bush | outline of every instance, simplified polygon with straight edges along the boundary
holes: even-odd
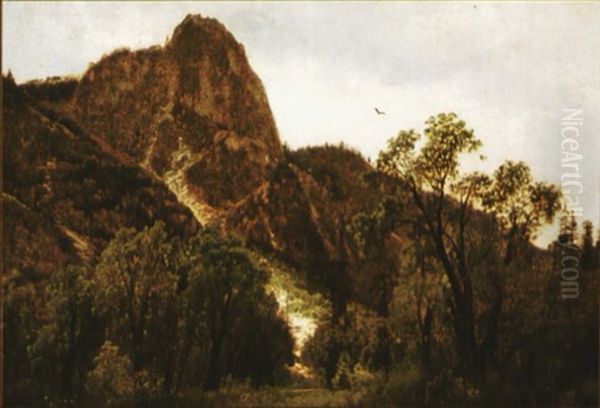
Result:
[[[133,399],[135,391],[135,383],[133,373],[132,364],[129,358],[125,355],[121,354],[118,347],[109,341],[106,341],[102,346],[98,354],[94,360],[94,369],[89,372],[86,384],[86,389],[89,396],[90,403],[97,403],[102,401],[103,405],[111,407],[127,406]]]

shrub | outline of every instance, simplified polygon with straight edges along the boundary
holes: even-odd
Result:
[[[121,354],[118,347],[109,341],[106,341],[102,346],[98,354],[94,360],[94,369],[89,372],[86,385],[90,403],[96,403],[102,401],[104,406],[114,407],[125,406],[133,400],[135,389],[135,384],[131,360],[125,355]]]

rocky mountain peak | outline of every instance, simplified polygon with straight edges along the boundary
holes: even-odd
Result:
[[[113,150],[128,156],[163,180],[198,215],[227,207],[244,198],[265,181],[266,177],[283,154],[275,123],[263,85],[248,63],[244,49],[218,20],[189,14],[175,30],[171,40],[165,47],[157,46],[137,51],[119,50],[105,57],[86,72],[75,93],[74,104],[77,119],[94,138]]]
[[[241,47],[227,28],[216,19],[205,17],[199,14],[188,14],[182,22],[175,28],[169,45],[174,48],[194,45],[200,48],[211,44],[221,46],[225,45],[232,46],[236,45]]]

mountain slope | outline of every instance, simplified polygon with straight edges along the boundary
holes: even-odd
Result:
[[[137,51],[117,50],[90,67],[80,80],[51,78],[45,82],[25,84],[20,87],[24,95],[33,95],[38,109],[68,125],[66,131],[75,142],[69,144],[70,150],[79,151],[78,142],[93,147],[95,154],[103,154],[136,176],[112,175],[110,182],[117,184],[106,188],[112,194],[120,194],[135,177],[154,179],[153,184],[167,186],[200,223],[217,225],[238,236],[249,245],[276,254],[317,281],[323,281],[329,270],[353,259],[347,240],[346,226],[358,211],[372,211],[381,196],[363,180],[373,169],[359,154],[343,147],[330,146],[309,148],[284,153],[262,84],[249,65],[243,48],[222,24],[212,19],[189,15],[176,29],[168,44]],[[81,190],[60,191],[66,202],[83,196],[91,200],[99,194],[85,184],[87,175],[83,173]],[[78,228],[69,228],[68,240],[77,242],[82,252],[96,246],[77,239]],[[80,203],[78,209],[96,208],[100,203]],[[88,221],[89,225],[107,223],[107,218]],[[133,208],[141,204],[132,199],[129,205]],[[41,166],[47,172],[52,175],[53,169]],[[25,122],[29,120],[18,118],[10,121]],[[70,186],[76,184],[74,172]],[[103,204],[111,200],[99,199]]]
[[[158,46],[134,52],[124,50],[116,51],[91,67],[83,77],[74,93],[72,107],[76,120],[95,138],[103,141],[159,177],[177,194],[185,197],[186,203],[200,217],[237,202],[258,187],[281,157],[282,151],[273,117],[261,82],[249,65],[243,48],[220,23],[212,19],[189,15],[175,30],[172,39],[163,47]]]
[[[176,197],[165,187],[136,166],[129,166],[106,152],[71,121],[38,103],[8,79],[3,79],[4,125],[3,163],[4,181],[4,258],[6,271],[15,268],[34,276],[45,275],[69,262],[75,263],[92,261],[120,228],[131,227],[140,229],[159,220],[165,221],[173,231],[182,234],[190,234],[198,228],[198,224],[188,209],[179,204]]]

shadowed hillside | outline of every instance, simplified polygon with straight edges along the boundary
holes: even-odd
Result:
[[[198,229],[198,224],[189,210],[178,203],[176,197],[163,185],[137,167],[128,166],[106,152],[77,125],[38,103],[9,80],[3,79],[3,86],[5,131],[4,146],[4,185],[6,234],[4,253],[5,266],[9,269],[15,267],[32,274],[45,273],[69,260],[93,261],[108,242],[119,229],[129,227],[139,229],[152,224],[157,220],[162,220],[178,235],[189,235]]]

